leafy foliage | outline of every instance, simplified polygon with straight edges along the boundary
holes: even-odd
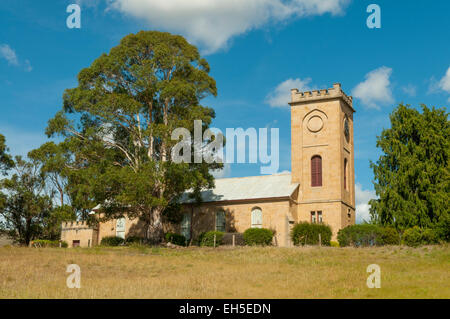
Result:
[[[8,153],[8,149],[6,145],[6,141],[4,136],[0,134],[0,173],[6,173],[7,170],[13,166],[13,161],[11,157]]]
[[[408,229],[404,231],[403,238],[403,243],[407,245],[412,247],[416,247],[422,245],[430,244],[434,244],[438,243],[438,236],[434,229],[426,229],[416,226],[413,227]]]
[[[124,244],[124,242],[125,242],[123,238],[115,236],[105,236],[107,237],[103,237],[100,244],[104,246],[118,246]]]
[[[49,136],[59,135],[65,138],[64,143],[71,153],[68,177],[68,189],[74,202],[78,209],[102,204],[106,219],[114,218],[125,210],[130,218],[141,217],[147,224],[149,229],[147,233],[152,241],[158,242],[163,239],[162,223],[171,210],[167,209],[188,189],[193,189],[195,198],[199,198],[200,189],[213,187],[214,183],[210,170],[222,167],[221,163],[173,163],[170,155],[176,142],[171,139],[171,133],[175,128],[184,127],[193,133],[194,120],[202,120],[204,130],[208,128],[216,113],[210,108],[200,105],[200,100],[208,96],[217,94],[215,80],[209,76],[209,66],[205,59],[201,58],[197,48],[189,44],[183,37],[155,31],[142,31],[127,36],[107,54],[103,54],[78,75],[78,87],[65,90],[63,98],[64,106],[49,122],[46,132]]]
[[[330,226],[323,224],[313,224],[306,222],[300,222],[294,226],[291,232],[291,236],[292,240],[295,245],[319,245],[319,233],[321,236],[321,244],[325,246],[330,246],[331,236],[332,238],[332,232]]]
[[[185,246],[186,244],[186,239],[184,235],[173,233],[166,233],[165,238],[167,242],[180,246]]]
[[[382,245],[383,243],[383,237],[384,233],[381,227],[376,225],[368,224],[363,224],[359,225],[351,225],[339,230],[337,237],[340,247],[351,246],[360,247]]]
[[[270,229],[260,228],[249,228],[243,233],[245,244],[248,245],[272,245],[273,233]]]
[[[200,234],[199,238],[199,242],[200,246],[206,246],[213,247],[214,245],[214,236],[215,238],[215,245],[216,247],[221,245],[224,234],[223,232],[217,231],[210,231]]]
[[[375,190],[379,199],[370,201],[371,206],[370,213],[373,222],[382,225],[391,225],[397,229],[402,230],[415,226],[432,228],[449,222],[449,207],[448,203],[450,182],[449,170],[450,130],[446,108],[435,109],[422,105],[422,113],[406,105],[400,104],[390,116],[391,128],[383,130],[377,141],[377,147],[381,148],[383,154],[376,163],[371,163],[375,179]]]
[[[56,228],[59,221],[53,214],[53,205],[51,195],[45,193],[46,187],[45,180],[38,167],[35,163],[24,160],[19,156],[16,156],[14,163],[14,173],[11,178],[1,180],[0,185],[0,190],[4,191],[7,193],[0,192],[0,215],[3,219],[0,223],[0,228],[8,232],[9,236],[20,243],[29,245],[30,241],[36,238],[46,236],[46,230]]]

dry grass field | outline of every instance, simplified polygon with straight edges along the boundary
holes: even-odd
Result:
[[[316,247],[296,248],[252,247],[230,248],[184,248],[176,249],[141,247],[59,249],[55,248],[28,248],[6,247],[0,248],[0,298],[450,298],[450,249],[447,245],[416,248],[396,247],[362,248],[320,248]],[[66,285],[66,268],[68,264],[78,264],[81,268],[81,289],[69,289]],[[378,264],[381,268],[381,288],[368,289],[366,285],[368,274],[365,270],[369,264]]]

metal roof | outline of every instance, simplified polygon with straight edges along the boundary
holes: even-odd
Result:
[[[202,191],[202,198],[203,202],[212,202],[238,200],[257,199],[290,197],[299,185],[298,183],[291,183],[291,173],[283,173],[281,174],[233,178],[215,179],[215,188]],[[191,203],[195,201],[189,197],[189,192],[185,192],[179,201],[182,203]]]

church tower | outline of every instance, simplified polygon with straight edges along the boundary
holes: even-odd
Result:
[[[354,159],[353,114],[352,98],[343,92],[338,82],[332,88],[309,92],[300,92],[296,89],[291,89],[291,156],[292,182],[300,184],[294,216],[297,222],[306,221],[314,223],[322,222],[331,226],[334,240],[339,229],[355,223],[355,192]]]

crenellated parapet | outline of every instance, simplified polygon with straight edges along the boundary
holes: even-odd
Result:
[[[62,225],[62,231],[75,230],[80,230],[93,229],[93,227],[89,225],[86,221],[71,221],[67,222],[63,222]]]
[[[301,92],[297,89],[291,89],[291,102],[288,104],[292,105],[305,102],[305,103],[309,103],[312,101],[316,101],[329,99],[340,98],[343,100],[353,109],[352,101],[352,97],[345,94],[342,89],[340,83],[335,83],[332,88],[326,89],[307,91]]]

